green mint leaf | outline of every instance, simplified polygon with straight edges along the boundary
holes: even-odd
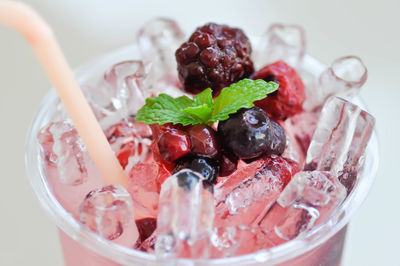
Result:
[[[197,124],[202,123],[192,117],[190,114],[184,112],[185,109],[192,106],[193,100],[185,96],[174,98],[166,94],[161,94],[157,97],[151,98],[146,98],[146,104],[137,112],[135,120],[147,124],[161,124],[171,123],[175,124],[179,123],[185,125],[193,124]]]
[[[250,108],[254,106],[253,102],[265,98],[270,93],[278,89],[278,84],[273,82],[266,82],[262,80],[256,80],[244,79],[223,89],[218,97],[213,100],[211,89],[206,89],[194,97],[193,100],[185,96],[174,98],[166,94],[161,94],[157,97],[146,99],[146,104],[137,112],[136,121],[148,124],[161,124],[169,123],[186,125],[207,124],[228,119],[230,114],[237,112],[240,108]]]
[[[195,119],[199,121],[201,123],[206,123],[210,118],[212,111],[212,107],[209,106],[205,104],[202,104],[202,105],[190,107],[186,108],[183,112],[191,116]]]
[[[214,104],[212,96],[212,92],[211,88],[209,88],[204,90],[194,97],[192,106],[185,109],[184,112],[193,116],[199,119],[204,123],[210,119],[213,109]]]
[[[212,108],[214,104],[212,96],[212,92],[211,88],[209,88],[204,90],[198,94],[193,98],[194,103],[197,107],[197,105],[201,105],[205,104],[211,108]]]
[[[273,82],[266,82],[263,80],[258,80],[244,79],[227,87],[222,90],[219,96],[215,98],[214,106],[213,111],[211,117],[206,123],[211,123],[219,120],[222,121],[228,119],[230,114],[236,113],[239,109],[244,108],[250,108],[254,106],[253,102],[265,98],[268,94],[273,92],[277,90],[279,85]]]

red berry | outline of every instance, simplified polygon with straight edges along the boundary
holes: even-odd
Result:
[[[305,99],[304,85],[298,73],[292,68],[282,61],[279,61],[272,64],[267,65],[254,74],[253,79],[262,79],[266,81],[273,81],[278,83],[279,87],[278,91],[271,94],[266,98],[256,102],[255,105],[261,108],[271,116],[276,119],[285,119],[302,111],[302,105]]]
[[[194,125],[187,128],[187,131],[191,138],[192,144],[192,153],[200,156],[204,156],[212,158],[217,158],[219,151],[219,147],[217,139],[217,135],[216,131],[212,128],[208,126],[204,125]]]
[[[171,129],[163,132],[160,136],[158,140],[158,147],[161,155],[165,160],[169,162],[173,162],[180,158],[181,158],[187,155],[191,152],[192,143],[189,135],[184,131],[176,129]]]
[[[135,221],[139,234],[139,238],[140,242],[146,241],[145,240],[149,237],[150,237],[155,230],[157,226],[157,222],[155,218],[147,217],[149,218],[145,218],[141,219]]]
[[[166,161],[160,153],[159,147],[158,145],[158,141],[162,133],[169,130],[181,129],[184,127],[180,124],[174,125],[170,123],[169,123],[162,125],[154,124],[149,127],[151,127],[152,135],[153,135],[152,152],[154,160],[160,164],[167,170],[171,172],[174,169],[175,165],[174,163],[167,161]]]
[[[238,162],[238,158],[234,155],[231,153],[229,153],[223,152],[221,156],[220,163],[220,165],[219,176],[223,177],[232,174],[237,168]]]

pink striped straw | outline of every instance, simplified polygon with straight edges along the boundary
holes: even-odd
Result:
[[[34,50],[49,79],[57,92],[84,143],[101,174],[106,184],[119,184],[127,188],[127,178],[123,170],[109,144],[101,128],[81,90],[49,26],[35,11],[25,4],[19,2],[4,0],[0,0],[0,23],[4,24],[20,32],[30,44]]]

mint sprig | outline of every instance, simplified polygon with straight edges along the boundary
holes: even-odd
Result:
[[[137,122],[142,122],[146,124],[164,124],[169,123],[186,125],[205,124],[210,124],[217,121],[222,121],[228,119],[230,114],[236,113],[240,108],[250,108],[254,106],[254,102],[265,98],[268,94],[278,90],[278,84],[274,82],[266,82],[263,80],[244,79],[236,83],[232,84],[221,91],[220,95],[213,100],[212,95],[212,90],[209,88],[201,92],[192,99],[185,96],[174,98],[166,94],[161,94],[157,97],[146,99],[146,104],[137,112],[136,119]]]

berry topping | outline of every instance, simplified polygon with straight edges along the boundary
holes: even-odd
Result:
[[[155,230],[157,226],[157,222],[155,218],[147,217],[149,218],[145,218],[141,219],[135,221],[139,234],[139,241],[141,242],[145,241],[148,237],[150,237]]]
[[[269,137],[267,143],[267,149],[266,154],[269,155],[275,154],[276,155],[282,155],[285,149],[286,145],[286,136],[284,130],[280,125],[280,124],[276,122],[271,120],[271,124]]]
[[[220,165],[219,176],[223,177],[231,174],[237,169],[238,159],[236,156],[230,153],[222,152],[221,158],[220,161]]]
[[[186,190],[191,190],[199,181],[199,177],[192,172],[188,171],[182,171],[177,174],[177,177],[178,185]]]
[[[264,111],[256,106],[250,109],[243,109],[233,115],[227,120],[220,122],[218,126],[218,131],[221,140],[224,146],[228,151],[232,151],[235,155],[242,159],[248,159],[258,157],[263,154],[268,150],[267,139],[269,135],[269,129],[271,124],[270,120]]]
[[[302,110],[302,105],[305,99],[304,85],[298,73],[292,68],[282,61],[279,61],[265,66],[254,74],[253,79],[262,79],[268,82],[269,81],[277,82],[279,85],[279,90],[271,94],[266,98],[255,102],[255,105],[261,108],[265,111],[272,117],[276,119],[285,119],[298,113]]]
[[[186,132],[178,129],[168,129],[161,134],[158,140],[158,147],[161,155],[165,160],[169,162],[173,162],[180,158],[181,158],[187,155],[191,152],[191,147],[192,145],[190,137]]]
[[[214,184],[216,181],[216,179],[218,171],[218,165],[216,161],[212,159],[205,157],[193,157],[189,156],[181,159],[177,163],[173,173],[175,173],[183,169],[189,169],[198,173],[202,175],[209,183]]]
[[[233,83],[250,76],[254,70],[253,63],[250,58],[251,52],[251,45],[248,39],[241,29],[210,23],[198,28],[197,28],[188,41],[182,44],[175,53],[178,65],[179,77],[186,91],[196,94],[207,88],[212,88],[214,96],[219,94],[221,89],[228,86]]]
[[[208,157],[213,158],[217,158],[219,151],[219,147],[217,139],[217,134],[214,129],[208,126],[204,125],[194,125],[189,127],[188,127],[187,131],[191,138],[192,144],[192,152],[196,155]]]

